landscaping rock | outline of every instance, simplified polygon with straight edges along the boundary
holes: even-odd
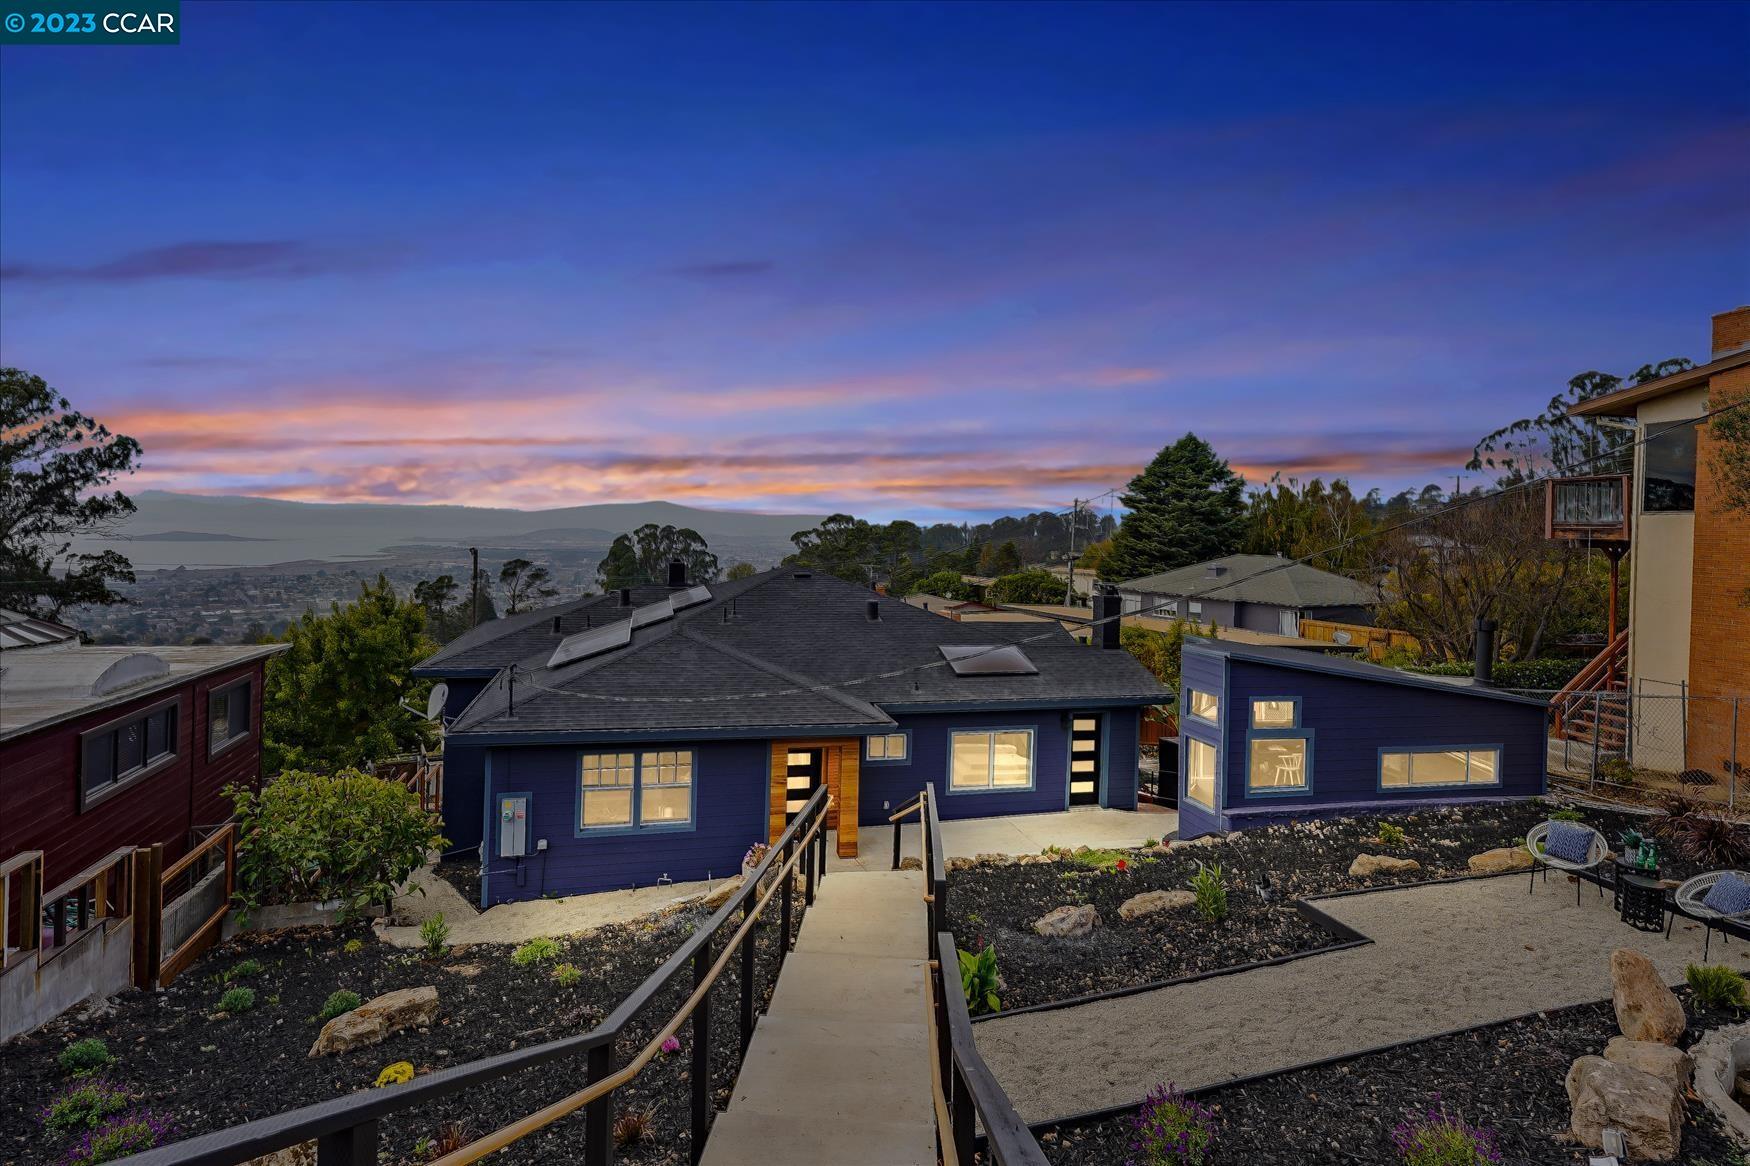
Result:
[[[1611,954],[1612,1000],[1622,1034],[1634,1041],[1654,1041],[1670,1045],[1675,1045],[1686,1029],[1685,1013],[1676,996],[1661,980],[1651,960],[1641,952],[1631,949],[1618,949]]]
[[[725,904],[741,887],[743,879],[738,875],[725,880],[705,895],[701,904],[708,909],[714,910]]]
[[[1413,859],[1363,853],[1357,856],[1352,863],[1348,872],[1351,877],[1360,878],[1371,877],[1382,874],[1394,874],[1414,872],[1421,870],[1421,864]]]
[[[920,871],[924,868],[921,858],[912,856],[901,859],[898,869],[902,871]]]
[[[474,963],[464,963],[446,966],[444,970],[461,977],[471,979],[481,974],[484,969],[482,965]]]
[[[1517,846],[1497,848],[1471,856],[1467,863],[1471,872],[1481,874],[1488,874],[1529,869],[1533,864],[1532,856],[1525,848]]]
[[[1750,1068],[1743,1067],[1750,1062],[1750,1024],[1743,1023],[1710,1031],[1693,1048],[1695,1075],[1693,1087],[1704,1103],[1720,1121],[1730,1136],[1742,1145],[1750,1145],[1750,1112],[1746,1112],[1746,1100],[1750,1098]]]
[[[977,864],[977,860],[968,856],[954,856],[946,859],[946,869],[948,873],[953,873],[973,869]]]
[[[1169,910],[1181,909],[1193,905],[1197,899],[1192,892],[1177,890],[1167,891],[1157,890],[1142,893],[1126,900],[1119,908],[1118,912],[1121,918],[1128,921]]]
[[[1565,1083],[1571,1106],[1570,1129],[1575,1138],[1588,1147],[1602,1149],[1604,1128],[1616,1128],[1624,1132],[1630,1158],[1635,1161],[1669,1161],[1679,1153],[1684,1113],[1682,1099],[1676,1090],[1650,1073],[1597,1056],[1584,1056],[1573,1062]]]
[[[311,1057],[347,1052],[379,1043],[391,1034],[406,1028],[428,1026],[435,1020],[438,1006],[438,992],[435,986],[422,986],[385,993],[330,1021],[325,1025],[309,1052]]]
[[[1633,1040],[1626,1037],[1616,1037],[1609,1040],[1603,1055],[1608,1060],[1638,1069],[1658,1078],[1677,1091],[1681,1092],[1689,1088],[1695,1065],[1689,1054],[1669,1045],[1657,1042]]]
[[[1044,854],[1027,854],[1013,857],[1013,865],[1035,865],[1048,864],[1058,860],[1053,856]]]
[[[1006,854],[990,852],[981,852],[974,857],[977,865],[1000,866],[1011,865],[1013,861],[1012,857]]]
[[[1061,906],[1032,923],[1034,931],[1040,935],[1051,938],[1072,938],[1088,935],[1099,923],[1098,911],[1091,904]]]

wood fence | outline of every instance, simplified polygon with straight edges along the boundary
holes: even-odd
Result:
[[[1298,623],[1302,638],[1325,641],[1344,646],[1364,645],[1368,658],[1375,662],[1382,660],[1390,650],[1397,649],[1419,657],[1421,650],[1420,642],[1409,633],[1393,629],[1323,620],[1303,619]]]

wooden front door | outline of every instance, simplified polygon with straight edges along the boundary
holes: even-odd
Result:
[[[1099,805],[1099,783],[1102,757],[1101,748],[1101,720],[1098,714],[1079,713],[1072,716],[1068,805]]]
[[[792,748],[787,751],[786,762],[786,790],[785,823],[791,821],[803,808],[807,800],[823,783],[825,775],[825,760],[823,748]]]
[[[857,821],[862,742],[861,738],[829,740],[773,741],[771,747],[771,788],[769,841],[775,841],[813,792],[825,784],[834,802],[827,814],[827,828],[837,832],[837,854],[848,859],[858,855]]]

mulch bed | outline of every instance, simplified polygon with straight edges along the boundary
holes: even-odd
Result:
[[[1564,1076],[1578,1056],[1599,1053],[1618,1029],[1611,1005],[1600,1003],[1565,1009],[1244,1084],[1205,1089],[1196,1098],[1215,1111],[1220,1130],[1207,1166],[1304,1166],[1307,1162],[1394,1165],[1402,1161],[1389,1139],[1398,1122],[1441,1107],[1470,1124],[1495,1130],[1503,1161],[1518,1166],[1584,1166],[1588,1153],[1565,1139],[1570,1115]],[[1129,1115],[1047,1133],[1040,1142],[1054,1166],[1122,1166],[1132,1158]],[[1726,1166],[1744,1161],[1703,1105],[1691,1100],[1680,1162],[1693,1166]],[[1735,1021],[1736,1017],[1696,1013],[1691,1007],[1691,1024],[1683,1043],[1687,1048],[1707,1029]]]
[[[1207,844],[1176,845],[1165,855],[1126,851],[1127,872],[1081,873],[1073,863],[976,866],[950,875],[949,924],[961,947],[976,951],[986,942],[996,945],[1004,1010],[1056,1002],[1321,950],[1344,941],[1303,917],[1290,900],[1344,891],[1410,884],[1469,875],[1469,857],[1500,846],[1521,846],[1528,829],[1549,816],[1548,806],[1524,802],[1504,805],[1439,808],[1417,813],[1278,824]],[[1217,924],[1205,923],[1189,907],[1125,923],[1117,913],[1122,901],[1148,890],[1184,890],[1201,862],[1220,865],[1228,888],[1229,917]],[[1059,905],[1093,903],[1102,923],[1087,937],[1049,940],[1034,933],[1032,923]],[[1357,878],[1347,874],[1352,861],[1363,852],[1415,859],[1420,871]],[[1625,829],[1646,819],[1618,811],[1583,808],[1584,820],[1614,842]],[[1698,866],[1667,855],[1663,874],[1680,880],[1700,871]],[[1400,847],[1378,842],[1379,827],[1387,821],[1403,828],[1408,840]]]
[[[67,1142],[44,1133],[37,1114],[66,1081],[55,1058],[73,1039],[101,1037],[117,1061],[105,1075],[140,1095],[144,1106],[169,1116],[181,1139],[370,1088],[383,1066],[405,1060],[421,1074],[590,1029],[666,959],[709,913],[695,908],[558,941],[564,950],[554,961],[524,969],[512,965],[510,945],[471,945],[432,962],[375,940],[367,925],[243,935],[211,951],[160,994],[125,993],[106,1006],[72,1013],[0,1048],[0,1162],[51,1162],[63,1156]],[[583,1057],[527,1073],[385,1120],[382,1131],[383,1162],[424,1162],[415,1144],[456,1120],[475,1138],[569,1094],[583,1083]],[[440,993],[439,1022],[427,1030],[405,1030],[368,1049],[314,1059],[306,1055],[321,1026],[312,1019],[331,992],[346,987],[368,1000],[386,991],[435,984]],[[616,1113],[646,1112],[651,1120],[647,1139],[619,1148],[620,1160],[643,1165],[689,1162],[691,1025],[680,1029],[681,1051],[660,1057],[616,1097]],[[740,1059],[738,1037],[739,961],[732,961],[713,990],[712,1082],[716,1108],[726,1107]],[[585,1116],[579,1112],[501,1152],[493,1161],[548,1162],[580,1157]],[[621,1064],[646,1042],[692,989],[685,971],[632,1026],[616,1050]],[[256,990],[256,1008],[234,1019],[214,1019],[224,972],[246,958],[265,965],[261,974],[236,981]],[[763,1010],[777,974],[776,922],[758,931],[755,999]],[[550,970],[567,961],[583,973],[574,986],[559,986]]]

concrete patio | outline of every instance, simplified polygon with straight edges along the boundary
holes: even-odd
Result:
[[[945,857],[970,856],[982,853],[1013,855],[1038,853],[1049,845],[1071,848],[1079,846],[1122,848],[1138,847],[1148,839],[1160,839],[1174,834],[1179,821],[1176,811],[1150,807],[1132,811],[1087,807],[1060,812],[945,821],[942,826]],[[859,858],[845,859],[836,857],[836,839],[829,846],[828,870],[887,870],[891,868],[893,826],[883,826],[859,829]],[[901,856],[919,856],[919,826],[915,817],[902,823]]]

